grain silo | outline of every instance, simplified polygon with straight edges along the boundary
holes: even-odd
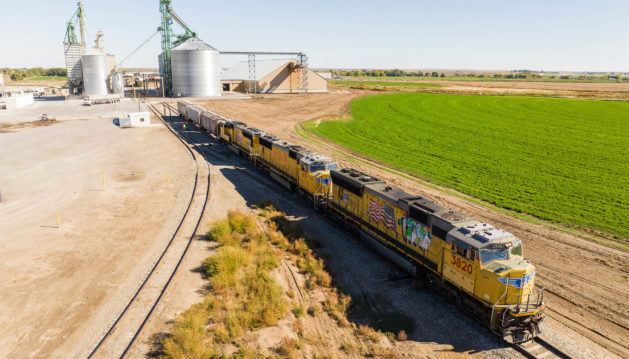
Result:
[[[174,96],[221,96],[221,90],[219,76],[219,65],[218,61],[219,51],[197,38],[191,38],[171,49],[171,57],[173,92]]]
[[[109,72],[108,55],[98,52],[88,52],[81,57],[83,76],[84,95],[103,95],[108,94],[109,83],[108,82]]]

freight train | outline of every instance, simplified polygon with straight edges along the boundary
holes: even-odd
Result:
[[[358,234],[361,240],[404,269],[421,282],[428,283],[459,307],[481,322],[509,343],[518,343],[530,340],[539,334],[545,308],[543,289],[536,292],[534,285],[535,267],[524,257],[522,243],[513,234],[443,207],[424,197],[407,193],[365,173],[349,168],[339,169],[335,161],[235,120],[226,118],[186,101],[178,101],[179,115],[193,122],[229,146],[234,152],[246,157],[256,166],[283,186],[308,198],[317,209],[339,222],[346,228]]]

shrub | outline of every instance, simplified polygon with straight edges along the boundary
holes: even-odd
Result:
[[[205,340],[205,327],[207,319],[207,314],[201,306],[196,305],[176,319],[172,335],[163,341],[163,347],[165,355],[172,358],[201,358],[210,357],[216,354],[216,348]]]
[[[321,306],[317,304],[311,306],[309,306],[307,310],[307,312],[310,316],[314,317],[320,312],[321,308]]]
[[[298,318],[303,316],[305,311],[304,307],[300,305],[293,307],[292,311],[295,316],[296,317]]]
[[[232,210],[228,211],[228,222],[230,227],[232,231],[244,234],[246,229],[247,224],[246,219],[244,214],[239,211],[230,211]]]
[[[239,248],[226,246],[227,247],[221,247],[217,250],[217,254],[206,259],[203,265],[206,275],[210,278],[210,282],[213,288],[222,289],[234,286],[237,280],[236,272],[250,261],[250,257],[247,252]]]
[[[291,252],[296,255],[303,257],[310,253],[310,249],[307,244],[303,238],[299,238],[295,240],[294,240],[293,244],[291,248]]]
[[[355,353],[356,349],[351,343],[343,343],[340,348],[345,354],[350,355],[354,353]]]
[[[285,337],[280,342],[279,347],[275,350],[278,354],[284,357],[291,358],[299,358],[298,344],[296,339]]]
[[[207,235],[208,239],[214,241],[219,242],[220,239],[226,236],[229,236],[231,232],[230,227],[227,221],[223,220],[221,221],[217,221],[213,224],[211,229],[208,233]]]
[[[259,358],[259,357],[255,350],[245,345],[239,345],[239,347],[238,351],[233,354],[230,358],[233,359],[254,359]]]
[[[360,325],[358,328],[358,334],[364,338],[376,343],[380,340],[381,333],[366,325]]]
[[[406,331],[402,330],[401,329],[398,333],[397,338],[398,341],[405,341],[407,340],[407,336]]]

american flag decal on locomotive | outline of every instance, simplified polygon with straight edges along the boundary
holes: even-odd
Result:
[[[396,222],[395,214],[393,208],[386,204],[380,205],[374,200],[370,199],[370,205],[369,203],[368,213],[371,219],[373,219],[376,223],[382,221],[386,227],[393,230],[397,233]]]

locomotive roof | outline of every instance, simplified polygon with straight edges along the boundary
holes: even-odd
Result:
[[[226,121],[225,119],[225,124],[227,127],[242,126],[247,126],[246,123],[233,119],[227,119]]]
[[[265,135],[267,136],[263,136],[263,138],[271,142],[275,146],[287,152],[292,145],[292,144],[280,138],[273,136]]]
[[[250,135],[255,135],[259,136],[263,134],[264,132],[265,131],[252,127],[246,127],[242,129],[242,131],[247,133]]]
[[[414,196],[398,188],[390,186],[384,181],[357,170],[348,168],[343,168],[345,169],[331,171],[332,179],[333,183],[339,183],[339,185],[348,184],[353,188],[359,189],[363,189],[376,196],[390,203],[405,209],[408,209],[408,204],[414,200],[421,199],[426,199],[420,196]]]
[[[365,189],[370,193],[388,202],[396,205],[402,208],[407,209],[409,202],[415,199],[421,199],[422,197],[418,196],[414,196],[398,188],[389,185],[383,181],[369,183],[365,185]]]
[[[302,158],[313,154],[313,152],[301,146],[296,145],[292,145],[290,146],[289,147],[289,157],[296,159],[298,161],[302,159]]]
[[[502,243],[509,242],[515,238],[514,235],[501,229],[497,229],[492,225],[476,221],[469,224],[450,231],[448,235],[455,240],[455,242],[458,246],[477,248],[490,247],[492,243]]]
[[[300,161],[306,164],[322,164],[334,161],[330,158],[324,155],[313,153],[302,158]]]

